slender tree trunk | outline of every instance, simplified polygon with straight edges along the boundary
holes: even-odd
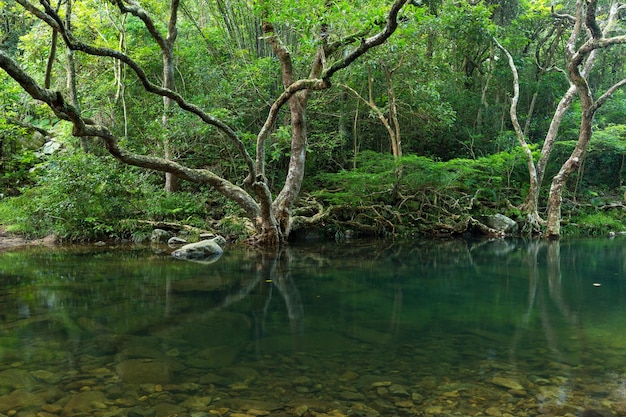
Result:
[[[388,118],[388,123],[393,152],[394,159],[396,166],[394,171],[395,177],[393,192],[395,195],[399,195],[399,184],[403,174],[402,158],[403,154],[402,149],[402,142],[400,130],[400,125],[398,117],[398,109],[394,86],[393,78],[394,72],[401,66],[401,60],[396,67],[390,70],[385,67],[385,72],[387,87],[387,93],[389,105]]]
[[[76,84],[76,71],[74,59],[74,54],[71,48],[66,47],[66,61],[67,59],[66,74],[67,88],[70,101],[75,108],[80,112],[80,104],[79,102]],[[67,0],[66,3],[66,22],[65,22],[67,30],[71,31],[72,0]],[[89,150],[88,138],[84,137],[79,138],[81,148],[87,153]]]
[[[527,137],[529,132],[532,119],[534,112],[538,95],[538,91],[536,89],[532,97],[527,115],[526,120],[523,131],[524,136]]]
[[[53,64],[56,57],[56,53],[58,41],[58,31],[53,29],[52,31],[52,35],[50,51],[47,62],[45,75],[44,78],[44,87],[48,89],[51,87],[52,74]]]
[[[167,37],[161,46],[163,58],[163,87],[174,92],[175,90],[174,45],[177,35],[177,19],[179,0],[172,0],[170,6],[170,14]],[[163,111],[162,122],[165,133],[163,145],[164,149],[164,158],[170,160],[175,159],[175,153],[169,124],[170,120],[170,115],[174,107],[174,103],[172,99],[168,97],[163,97],[163,103],[164,107]],[[172,172],[165,172],[165,188],[166,192],[176,192],[179,188],[179,182],[177,177]]]
[[[511,102],[509,112],[511,121],[515,130],[518,141],[524,152],[526,157],[530,188],[532,190],[538,190],[538,177],[536,168],[531,150],[526,140],[517,116],[517,106],[519,99],[519,75],[512,56],[507,49],[502,46],[498,41],[494,39],[496,45],[505,53],[510,68],[513,75],[513,87],[514,93]],[[536,210],[528,212],[530,223],[533,224],[539,222],[539,216]]]
[[[397,100],[395,94],[393,79],[394,72],[398,69],[399,65],[392,69],[385,68],[388,103],[388,112],[386,115],[375,102],[373,96],[373,84],[370,70],[368,73],[368,99],[366,99],[354,89],[346,85],[341,85],[361,102],[365,103],[376,116],[386,129],[391,147],[391,152],[397,165],[395,171],[396,181],[396,185],[402,175],[401,159],[403,155],[399,121],[397,107]]]

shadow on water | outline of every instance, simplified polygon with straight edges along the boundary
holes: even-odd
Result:
[[[276,251],[256,252],[231,247],[218,262],[207,265],[175,260],[160,248],[123,246],[116,248],[78,247],[0,253],[0,411],[1,415],[84,416],[293,416],[453,416],[626,416],[625,264],[626,240],[568,241],[481,240],[419,241],[401,243],[353,241],[348,243],[293,246]]]

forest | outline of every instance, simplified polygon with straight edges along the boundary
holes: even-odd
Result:
[[[468,234],[499,235],[482,220],[488,215],[503,214],[520,225],[516,234],[549,238],[614,234],[626,230],[626,90],[626,3],[601,0],[361,0],[169,0],[0,0],[0,225],[12,233],[33,237],[53,235],[60,241],[111,239],[147,240],[155,227],[193,234],[214,232],[258,246],[277,246],[299,238],[345,239],[351,237],[399,238],[457,236]]]

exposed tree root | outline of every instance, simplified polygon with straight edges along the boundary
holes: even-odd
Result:
[[[141,224],[146,224],[156,228],[173,231],[179,231],[183,230],[200,235],[201,234],[214,234],[216,231],[203,229],[188,225],[184,224],[162,221],[138,220],[127,220],[127,222],[135,222]]]

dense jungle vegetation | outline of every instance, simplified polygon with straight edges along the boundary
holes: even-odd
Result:
[[[146,240],[154,227],[217,232],[263,244],[276,245],[305,233],[337,238],[358,235],[386,237],[437,236],[483,231],[479,216],[501,212],[521,223],[520,233],[555,237],[571,234],[598,234],[626,230],[624,187],[626,148],[626,101],[625,82],[626,4],[602,0],[470,0],[355,1],[349,0],[170,0],[61,0],[56,1],[0,0],[0,191],[0,223],[10,231],[30,236],[54,235],[63,240],[115,238]]]

